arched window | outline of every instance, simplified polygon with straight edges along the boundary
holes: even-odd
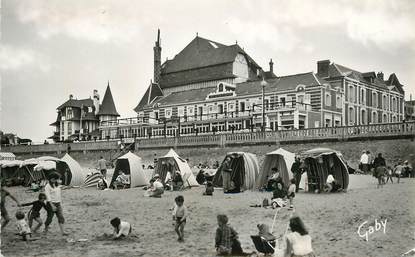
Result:
[[[349,125],[354,125],[355,121],[355,116],[353,107],[350,107],[349,110]]]
[[[373,112],[372,113],[372,123],[378,123],[377,112],[375,111]]]
[[[362,109],[364,110],[361,110],[361,114],[360,121],[362,122],[359,122],[363,125],[367,124],[367,119],[366,110]]]

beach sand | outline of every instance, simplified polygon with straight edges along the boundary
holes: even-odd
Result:
[[[94,188],[73,188],[62,191],[64,213],[66,220],[65,226],[70,235],[65,237],[60,235],[56,217],[47,235],[39,234],[39,239],[32,242],[21,242],[16,234],[14,214],[18,207],[8,198],[7,205],[12,221],[1,233],[2,252],[4,256],[183,256],[215,256],[214,241],[217,214],[223,213],[228,215],[230,224],[238,231],[244,251],[251,252],[256,250],[249,236],[257,233],[256,223],[265,223],[271,225],[276,210],[271,209],[248,207],[252,204],[261,204],[263,197],[270,197],[270,193],[253,192],[249,191],[238,194],[225,195],[220,189],[214,191],[214,196],[202,196],[203,186],[180,192],[167,192],[159,199],[143,197],[145,191],[141,188],[113,191],[99,191]],[[351,175],[350,190],[346,193],[326,194],[298,193],[295,199],[295,213],[302,218],[312,237],[314,250],[317,256],[389,256],[398,256],[415,247],[415,179],[402,179],[403,184],[387,184],[381,189],[377,189],[375,180],[372,176]],[[179,193],[183,195],[190,214],[185,229],[185,242],[179,243],[175,234],[170,209],[174,203],[174,199]],[[110,234],[112,229],[109,223],[110,219],[117,216],[133,225],[133,236],[121,241],[110,240],[105,234]],[[363,227],[362,234],[368,229],[368,224],[374,224],[375,219],[383,221],[387,218],[386,232],[377,231],[369,236],[369,241],[366,241],[357,234],[358,227],[364,222],[369,222]],[[282,208],[278,213],[273,234],[280,236],[285,232],[292,211]],[[26,193],[24,187],[8,188],[22,203],[31,201],[37,198],[37,193]],[[29,212],[29,206],[22,209]],[[41,216],[45,221],[45,212]]]

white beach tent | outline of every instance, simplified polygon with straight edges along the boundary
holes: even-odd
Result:
[[[266,184],[269,176],[272,175],[272,168],[276,167],[280,173],[283,182],[287,187],[290,183],[290,179],[292,178],[291,167],[295,160],[295,154],[286,150],[282,148],[280,148],[272,152],[266,154],[262,167],[262,168],[257,180],[257,187],[260,188]]]
[[[120,171],[124,171],[124,174],[130,175],[130,188],[135,187],[148,185],[149,182],[146,176],[142,167],[142,161],[140,157],[134,154],[129,151],[129,152],[122,156],[117,159],[115,163],[115,167],[113,176],[110,184],[112,185],[118,176]]]
[[[74,159],[67,153],[61,158],[61,161],[63,161],[67,163],[71,172],[72,177],[70,181],[70,185],[73,186],[82,186],[86,177],[87,174],[86,173],[82,168],[78,162]]]
[[[168,169],[173,172],[179,172],[181,176],[185,186],[189,186],[191,187],[195,186],[199,186],[194,175],[193,174],[191,169],[186,160],[182,159],[173,149],[170,149],[168,153],[164,156],[159,158],[155,169],[154,174],[159,174],[160,178],[164,181],[166,177]]]

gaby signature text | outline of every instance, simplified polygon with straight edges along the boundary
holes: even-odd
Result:
[[[367,241],[369,241],[369,236],[374,233],[380,231],[381,231],[385,234],[386,233],[386,229],[387,219],[383,220],[385,221],[375,219],[375,221],[373,225],[368,225],[368,221],[363,222],[358,228],[357,232],[359,236],[363,238]]]

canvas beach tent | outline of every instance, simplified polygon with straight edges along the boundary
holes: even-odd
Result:
[[[225,158],[230,156],[231,160],[231,168],[232,170],[231,175],[231,179],[234,183],[237,188],[240,188],[241,191],[253,189],[256,187],[256,179],[259,173],[259,166],[257,156],[251,153],[241,152],[232,152],[227,154]],[[222,174],[222,164],[218,169],[213,180],[213,185],[216,187],[223,187]]]
[[[18,160],[1,160],[0,163],[0,168],[1,172],[0,175],[1,179],[6,181],[6,184],[11,185],[19,185],[24,184],[24,169],[23,171],[20,167],[22,161]]]
[[[273,174],[272,168],[276,167],[280,173],[280,175],[285,186],[287,186],[290,184],[290,180],[293,176],[291,171],[291,167],[295,160],[295,154],[286,150],[282,148],[276,150],[266,154],[260,173],[257,180],[257,189],[262,188],[267,182],[269,176]]]
[[[83,186],[86,175],[81,167],[77,161],[72,158],[69,154],[65,154],[65,156],[61,159],[55,157],[45,156],[38,158],[38,163],[33,169],[34,172],[42,172],[45,179],[52,173],[55,172],[59,174],[62,181],[62,185],[71,186]]]
[[[61,161],[65,162],[68,166],[71,173],[71,179],[69,183],[69,185],[74,186],[80,186],[84,185],[84,181],[87,175],[78,162],[74,159],[67,153],[61,158]]]
[[[304,162],[307,172],[308,181],[308,185],[309,191],[319,190],[319,191],[323,190],[325,184],[328,176],[331,171],[334,178],[339,184],[343,189],[347,189],[349,184],[349,175],[347,166],[340,152],[327,148],[315,148],[302,153],[301,156],[304,160]]]
[[[164,182],[168,171],[172,171],[172,177],[177,171],[181,175],[183,182],[183,186],[188,187],[199,186],[193,173],[191,169],[186,160],[182,158],[171,148],[165,156],[158,158],[156,168],[155,166],[154,174],[159,174],[161,180]]]
[[[38,181],[42,181],[40,180],[46,179],[45,175],[43,171],[35,171],[34,168],[39,162],[40,161],[36,158],[32,158],[24,160],[23,160],[20,166],[21,170],[24,170],[24,185],[26,186],[30,186],[32,182]]]
[[[130,186],[131,188],[140,186],[144,186],[150,184],[146,176],[142,167],[142,161],[140,157],[134,154],[129,151],[127,153],[116,159],[115,163],[115,167],[112,179],[110,185],[112,185],[115,181],[118,176],[120,171],[123,171],[125,175],[130,175]]]

